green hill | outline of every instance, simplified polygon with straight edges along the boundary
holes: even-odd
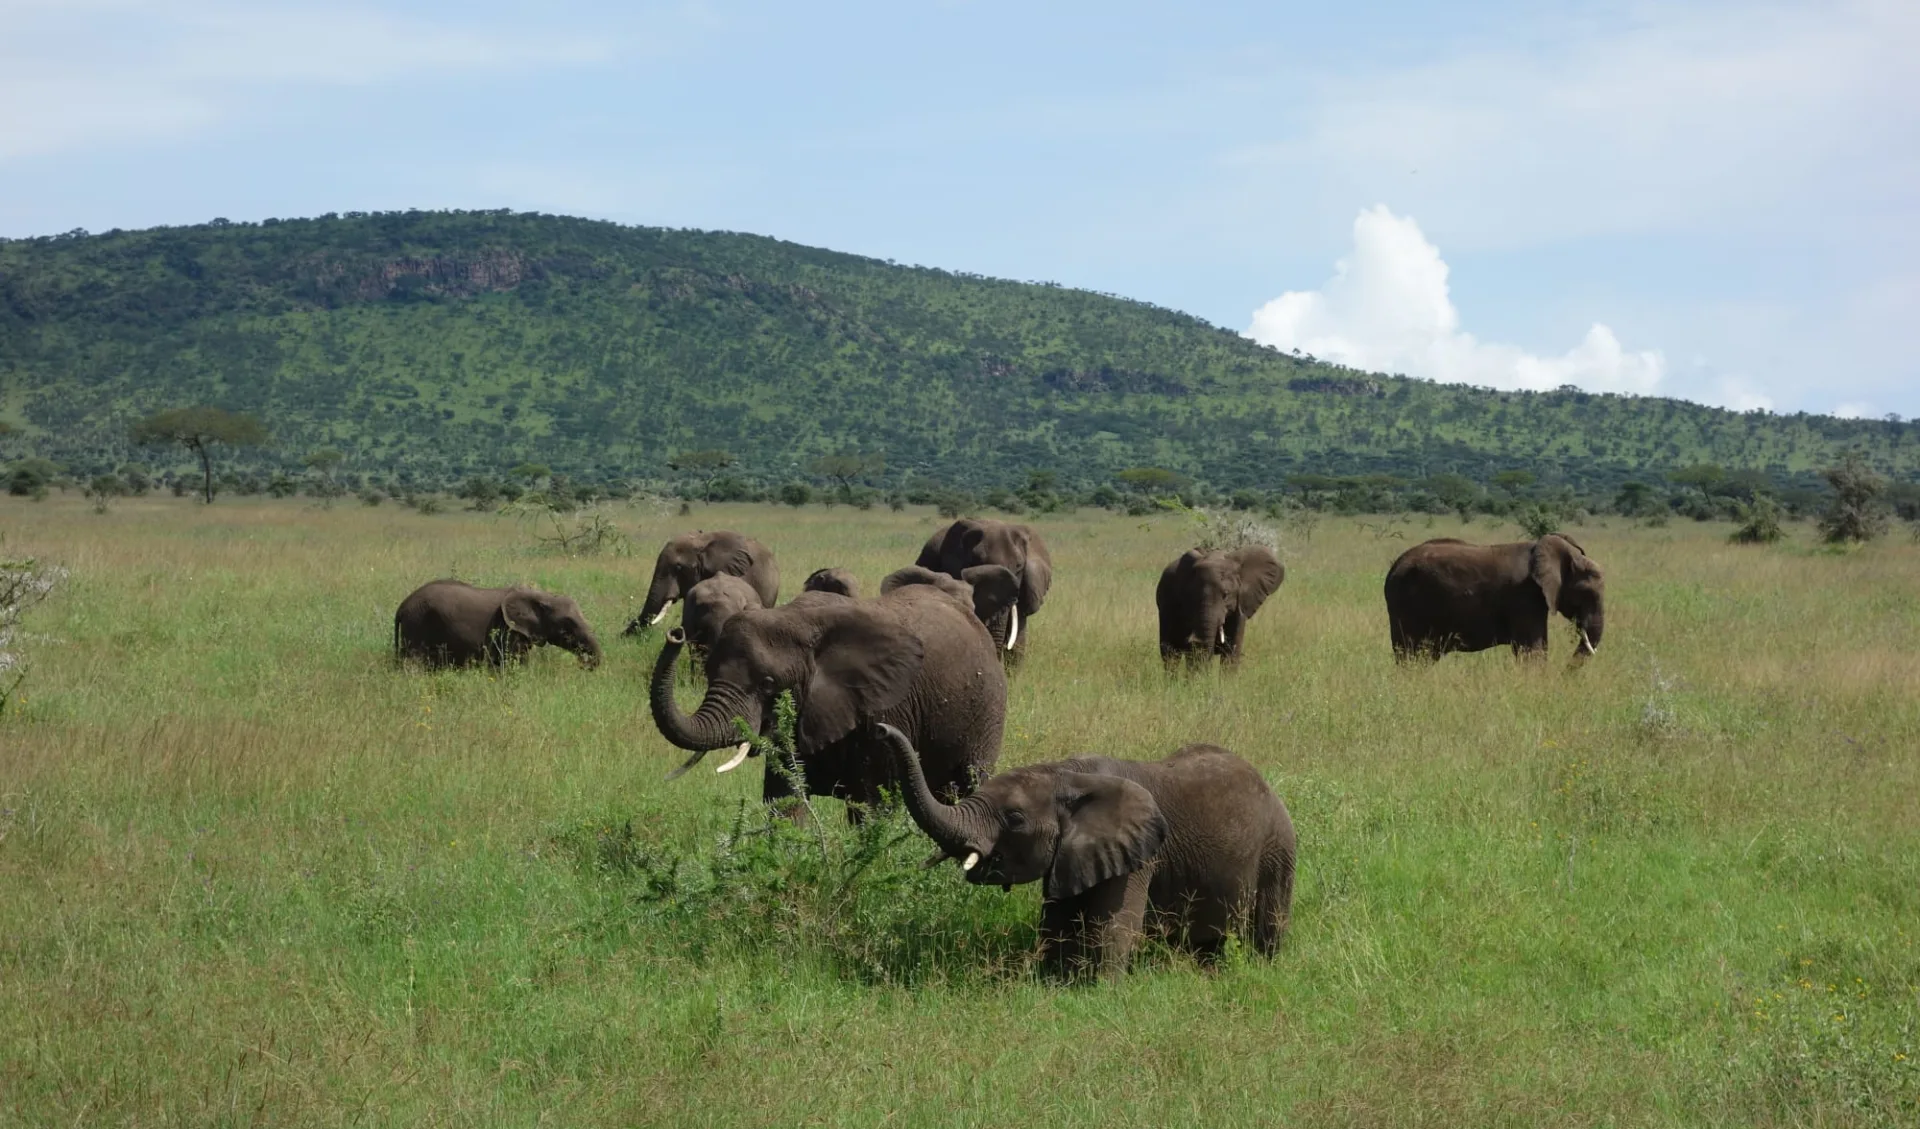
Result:
[[[1505,393],[1367,374],[1280,353],[1187,315],[1107,295],[903,266],[747,235],[643,228],[537,214],[404,212],[0,241],[0,417],[16,426],[0,457],[46,456],[82,474],[145,457],[127,447],[127,426],[156,409],[203,402],[256,413],[275,434],[275,446],[237,459],[255,466],[293,466],[304,451],[327,444],[346,452],[346,472],[395,472],[442,481],[534,460],[588,481],[664,475],[673,451],[727,448],[750,477],[777,484],[822,453],[884,453],[892,482],[908,475],[975,487],[1018,484],[1036,467],[1086,486],[1140,464],[1173,468],[1220,489],[1276,489],[1298,473],[1487,476],[1512,466],[1588,491],[1637,475],[1710,461],[1792,482],[1851,448],[1904,478],[1920,474],[1920,426],[1726,411],[1670,400],[1567,392]]]

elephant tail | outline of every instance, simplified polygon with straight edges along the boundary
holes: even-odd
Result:
[[[1273,955],[1289,927],[1296,866],[1296,851],[1289,846],[1275,850],[1264,860],[1254,907],[1253,937],[1256,950],[1265,955]]]

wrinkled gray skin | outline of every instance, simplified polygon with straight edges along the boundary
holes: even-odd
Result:
[[[778,568],[772,551],[757,541],[729,531],[685,533],[666,542],[657,558],[653,577],[641,612],[626,624],[624,635],[637,635],[658,623],[672,603],[681,600],[698,582],[720,574],[744,578],[759,596],[759,606],[772,607],[777,601],[779,582]]]
[[[1398,659],[1417,657],[1436,659],[1445,652],[1482,650],[1508,644],[1516,654],[1546,654],[1550,613],[1557,612],[1572,622],[1581,634],[1575,657],[1590,656],[1601,643],[1604,630],[1604,580],[1599,566],[1571,538],[1551,533],[1538,541],[1479,546],[1453,539],[1435,539],[1409,548],[1391,565],[1384,586],[1393,649]]]
[[[926,543],[914,564],[961,580],[967,568],[995,564],[1012,572],[1018,586],[1018,601],[985,623],[996,645],[1010,664],[1023,659],[1028,639],[1027,620],[1039,611],[1050,588],[1052,569],[1050,555],[1039,534],[1027,524],[970,518],[958,520],[936,531]]]
[[[863,723],[884,720],[914,737],[922,752],[925,779],[945,795],[963,795],[998,761],[1006,700],[1006,680],[992,643],[973,608],[971,590],[942,577],[955,591],[929,583],[894,583],[875,601],[858,601],[828,593],[809,593],[779,608],[746,610],[729,619],[706,657],[706,694],[694,714],[685,714],[673,696],[674,667],[685,636],[671,631],[655,665],[650,701],[656,725],[670,743],[698,754],[734,746],[741,740],[733,719],[741,719],[751,732],[764,736],[774,727],[774,702],[783,691],[793,691],[796,706],[795,753],[810,795],[829,795],[865,805],[880,800],[882,787],[899,785],[894,763]],[[763,797],[771,803],[795,794],[787,778],[769,763],[763,777]],[[1011,577],[1002,577],[1002,586],[1012,592]]]
[[[762,606],[759,594],[741,577],[724,574],[705,579],[694,585],[685,596],[681,627],[689,644],[702,654],[710,648],[727,620],[742,611]]]
[[[1195,661],[1214,655],[1231,665],[1240,659],[1246,624],[1284,580],[1284,568],[1270,549],[1255,544],[1232,551],[1191,549],[1164,569],[1156,589],[1161,656],[1168,664],[1180,659]]]
[[[881,730],[906,778],[905,798],[913,818],[947,856],[960,860],[968,882],[1004,886],[1043,882],[1041,933],[1046,967],[1060,975],[1120,976],[1139,937],[1150,931],[1210,962],[1231,933],[1241,936],[1263,955],[1273,953],[1289,925],[1297,847],[1289,812],[1256,769],[1223,747],[1189,744],[1161,762],[1137,762],[1094,756],[1017,768],[988,779],[971,795],[945,803],[915,771],[912,744],[896,729]]]
[[[809,575],[803,585],[803,591],[832,593],[852,598],[859,598],[859,584],[857,578],[845,569],[836,567],[820,569]]]
[[[499,668],[506,659],[521,660],[534,645],[549,644],[574,652],[589,669],[600,664],[601,647],[574,599],[527,587],[479,588],[458,580],[440,579],[421,586],[402,601],[394,615],[394,647],[397,660],[416,659],[431,667],[489,664]]]

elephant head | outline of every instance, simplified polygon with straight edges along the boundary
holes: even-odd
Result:
[[[784,691],[793,691],[798,716],[795,735],[796,752],[804,757],[847,736],[863,717],[875,715],[899,703],[923,665],[921,640],[888,608],[872,603],[824,599],[742,612],[728,620],[707,655],[705,696],[693,715],[684,714],[673,697],[674,667],[686,636],[678,628],[670,632],[656,662],[651,689],[652,714],[661,733],[675,746],[700,754],[742,742],[733,720],[738,718],[754,733],[765,735],[773,725],[775,700]]]
[[[1014,604],[985,622],[997,646],[1012,651],[1021,635],[1022,622],[1040,610],[1051,584],[1051,559],[1047,548],[1037,532],[1025,524],[986,519],[961,519],[933,534],[915,564],[960,578],[968,568],[993,564],[1008,570],[1015,578],[1017,598]]]
[[[978,565],[963,569],[960,579],[919,566],[909,566],[895,571],[882,581],[882,597],[905,586],[922,585],[937,588],[967,607],[983,625],[989,627],[1015,605],[1019,597],[1019,582],[1010,570],[997,565]]]
[[[1202,647],[1228,644],[1227,620],[1235,612],[1244,620],[1252,617],[1283,582],[1286,571],[1272,551],[1261,545],[1250,545],[1235,550],[1219,551],[1189,550],[1174,567],[1172,579],[1191,617],[1188,624]]]
[[[652,579],[641,612],[628,623],[623,634],[635,635],[658,623],[673,602],[683,599],[695,584],[708,577],[719,575],[745,576],[753,565],[753,552],[745,538],[726,532],[697,532],[678,536],[665,543],[658,556]]]
[[[858,598],[859,585],[857,579],[844,568],[832,567],[818,570],[808,576],[802,587],[804,592],[820,592],[836,594],[850,598]]]
[[[500,606],[501,625],[508,634],[518,639],[521,647],[543,644],[554,645],[575,654],[588,669],[597,667],[601,659],[601,647],[577,603],[572,598],[525,587],[509,589]]]
[[[689,642],[702,652],[711,646],[728,620],[743,611],[761,606],[759,596],[747,582],[739,577],[723,574],[701,580],[686,592],[682,626]]]
[[[1596,653],[1604,632],[1604,580],[1599,566],[1584,554],[1584,550],[1569,538],[1557,533],[1540,538],[1531,549],[1530,576],[1540,589],[1549,610],[1557,612],[1572,622],[1580,632],[1580,641],[1575,652],[1577,658]]]
[[[1167,823],[1152,795],[1139,784],[1119,776],[1081,770],[1076,761],[1022,767],[986,779],[975,792],[948,805],[929,789],[916,752],[903,733],[887,724],[877,730],[890,749],[905,781],[904,798],[915,823],[949,856],[960,860],[969,883],[1010,886],[1040,880],[1047,899],[1070,898],[1097,884],[1139,869],[1157,856],[1167,835]]]

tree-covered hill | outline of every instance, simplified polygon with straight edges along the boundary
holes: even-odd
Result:
[[[1710,462],[1795,481],[1852,448],[1905,479],[1920,476],[1920,424],[1731,412],[1670,400],[1564,392],[1509,393],[1378,376],[1282,354],[1187,315],[1112,296],[881,262],[755,236],[646,228],[538,214],[406,212],[70,235],[0,242],[0,416],[19,430],[0,441],[0,458],[46,457],[82,474],[144,457],[128,447],[128,427],[152,411],[201,403],[254,413],[272,429],[275,445],[237,458],[292,467],[315,446],[344,451],[345,468],[447,480],[534,460],[588,481],[665,475],[674,452],[722,447],[761,482],[783,481],[823,454],[884,454],[890,480],[911,476],[971,486],[1015,485],[1036,467],[1083,486],[1143,464],[1176,470],[1222,489],[1276,489],[1298,474],[1489,475],[1513,467],[1590,491],[1670,468]]]

